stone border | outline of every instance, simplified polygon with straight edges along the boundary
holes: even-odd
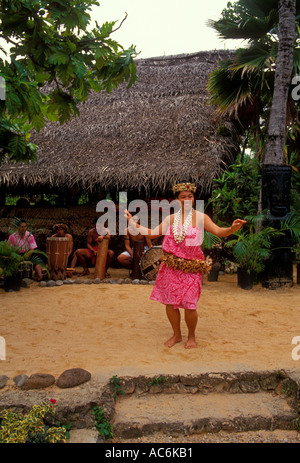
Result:
[[[77,277],[79,278],[74,279],[56,280],[58,281],[52,280],[38,282],[38,287],[59,287],[65,285],[84,284],[88,285],[97,284],[116,284],[120,285],[122,284],[145,285],[154,285],[155,281],[142,280],[138,279],[124,278],[113,279],[115,278],[105,279],[102,280],[98,278],[89,279],[89,278],[85,279]],[[37,283],[33,280],[28,278],[23,278],[21,284],[21,288],[30,288],[33,283]],[[0,282],[0,287],[4,286],[4,282]]]
[[[103,410],[108,421],[112,421],[115,413],[115,406],[123,391],[126,395],[169,394],[208,394],[212,392],[219,393],[248,393],[267,392],[280,395],[284,394],[289,404],[300,419],[300,375],[293,372],[278,371],[246,372],[223,372],[205,373],[197,375],[170,375],[146,376],[142,375],[135,377],[126,376],[117,378],[119,387],[116,394],[112,377],[107,383],[99,383],[85,370],[77,368],[64,371],[55,382],[53,375],[41,374],[35,374],[30,376],[20,375],[14,378],[15,386],[14,390],[5,390],[5,385],[0,393],[0,411],[6,408],[10,408],[23,412],[28,411],[32,406],[50,398],[57,398],[56,419],[63,423],[71,423],[73,429],[93,428],[95,424],[92,411],[95,406],[100,406]],[[291,429],[297,429],[296,422],[289,423]],[[3,382],[4,374],[0,378]],[[60,391],[55,391],[56,386]]]
[[[116,279],[110,278],[112,279],[104,279],[102,280],[98,278],[92,279],[87,279],[77,278],[75,279],[57,280],[41,281],[38,286],[41,287],[50,287],[66,285],[81,284],[85,284],[89,285],[94,284],[123,284],[146,285],[154,285],[155,281],[142,280],[136,279],[132,280],[131,278],[121,279],[123,278]]]
[[[22,390],[26,391],[34,389],[44,389],[51,386],[55,385],[60,388],[71,388],[87,382],[91,379],[91,374],[87,371],[81,368],[74,368],[72,369],[66,370],[61,374],[57,380],[56,380],[54,376],[50,374],[44,374],[38,373],[32,374],[29,378],[27,375],[23,374],[18,375],[13,378],[16,388]],[[0,375],[0,389],[6,388],[5,387],[10,378],[5,375]]]

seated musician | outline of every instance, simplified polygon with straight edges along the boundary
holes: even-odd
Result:
[[[53,226],[54,235],[53,233],[52,237],[61,237],[68,238],[69,242],[68,247],[68,256],[69,258],[73,251],[73,238],[71,234],[69,232],[68,234],[68,229],[67,225],[62,223],[58,223]]]
[[[132,269],[133,261],[133,245],[134,241],[144,241],[144,250],[146,250],[153,246],[150,238],[141,234],[134,235],[130,234],[127,227],[124,239],[125,251],[120,254],[117,258],[117,260],[121,265],[123,267],[127,269]],[[137,216],[133,216],[133,219],[139,224],[139,220]]]
[[[98,218],[93,221],[94,226],[89,231],[87,237],[87,248],[81,248],[76,250],[71,263],[71,267],[74,268],[77,263],[83,267],[83,271],[80,276],[88,275],[89,271],[88,266],[95,266],[98,247],[99,243],[106,237],[106,239],[110,239],[110,234],[108,229],[103,227],[100,234],[98,233],[96,225]],[[114,253],[111,249],[108,249],[106,265],[106,269],[105,278],[111,277],[107,271],[111,264],[113,259]]]
[[[27,230],[27,225],[26,220],[20,219],[18,223],[18,227],[17,231],[10,235],[7,241],[12,245],[17,247],[19,253],[22,255],[30,251],[37,251],[37,245],[34,237],[32,233]],[[43,279],[42,268],[41,264],[35,264],[34,266],[38,281],[41,281]],[[28,253],[28,260],[31,260],[32,254]]]

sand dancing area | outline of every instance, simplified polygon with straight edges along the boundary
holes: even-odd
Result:
[[[57,376],[69,368],[85,368],[96,378],[106,380],[114,375],[123,376],[170,374],[199,374],[204,372],[286,370],[298,370],[300,362],[292,359],[292,339],[300,334],[300,286],[295,284],[292,288],[268,290],[256,284],[252,290],[243,290],[237,287],[237,276],[223,274],[216,283],[204,280],[202,295],[198,304],[197,348],[188,350],[183,347],[187,336],[184,320],[182,315],[182,327],[183,341],[170,348],[164,346],[164,341],[170,337],[171,329],[167,320],[164,306],[149,299],[152,285],[112,284],[107,283],[95,284],[65,285],[58,287],[39,287],[37,282],[14,293],[6,293],[1,288],[0,333],[6,343],[6,359],[0,362],[1,372],[11,378],[20,374],[48,373]],[[121,269],[111,269],[112,278],[127,278],[129,272]],[[93,278],[92,272],[88,278]]]

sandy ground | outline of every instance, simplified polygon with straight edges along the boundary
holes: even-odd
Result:
[[[0,335],[5,341],[6,359],[0,361],[0,373],[13,378],[16,374],[50,373],[57,377],[66,369],[80,367],[86,369],[103,381],[115,375],[136,376],[140,374],[152,375],[163,374],[194,374],[217,371],[274,370],[280,369],[293,370],[299,369],[300,361],[292,359],[292,339],[300,334],[300,285],[295,285],[289,289],[267,290],[258,285],[251,290],[243,290],[237,287],[236,275],[221,275],[218,282],[204,281],[202,295],[198,305],[199,320],[197,330],[198,347],[190,350],[183,348],[187,333],[183,317],[182,322],[183,341],[168,349],[163,343],[172,334],[166,317],[164,306],[149,299],[153,286],[104,284],[96,285],[64,285],[60,287],[40,288],[36,282],[28,289],[23,288],[17,293],[6,293],[0,288]],[[128,277],[128,271],[111,269],[112,277]]]

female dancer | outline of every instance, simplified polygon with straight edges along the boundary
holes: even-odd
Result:
[[[237,218],[229,228],[222,228],[218,226],[205,214],[193,209],[195,199],[194,195],[196,188],[194,184],[188,183],[180,183],[173,186],[173,191],[180,204],[179,211],[166,217],[154,230],[143,227],[135,222],[129,212],[125,211],[129,225],[133,229],[138,228],[139,232],[153,239],[165,235],[162,246],[163,254],[161,263],[150,298],[166,305],[166,313],[174,334],[164,343],[167,347],[171,347],[182,340],[180,325],[180,313],[179,308],[185,309],[185,320],[188,330],[188,339],[185,345],[187,349],[196,347],[195,332],[198,320],[197,303],[201,295],[202,283],[202,273],[207,273],[210,267],[209,262],[204,260],[204,255],[201,249],[202,235],[203,228],[215,235],[221,237],[226,237],[240,229],[245,221]]]

